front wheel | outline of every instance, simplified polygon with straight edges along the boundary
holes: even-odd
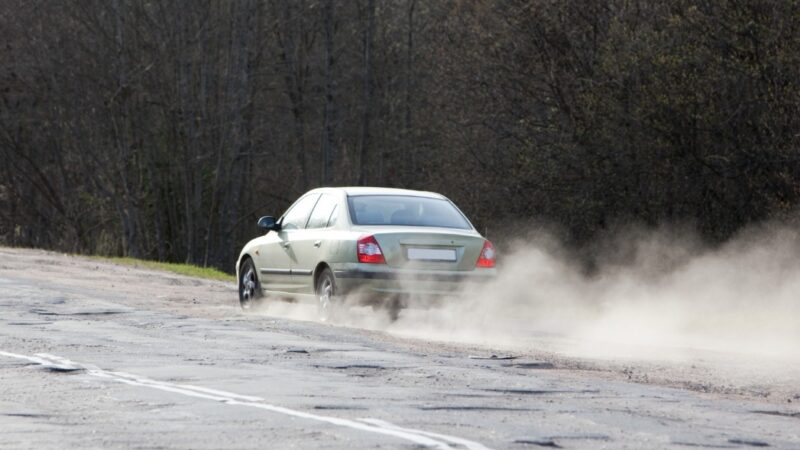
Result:
[[[335,279],[331,270],[325,267],[318,277],[315,289],[317,300],[317,309],[320,322],[329,322],[334,319],[340,308],[340,302],[336,295],[336,286]]]
[[[261,290],[260,283],[257,276],[255,266],[251,258],[246,258],[243,262],[240,268],[239,287],[239,295],[240,305],[243,310],[248,310],[257,305],[260,301],[262,295]]]

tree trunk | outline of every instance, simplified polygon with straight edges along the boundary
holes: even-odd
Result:
[[[412,129],[412,119],[411,92],[413,81],[413,43],[414,31],[413,20],[416,0],[408,0],[407,19],[407,37],[404,85],[404,105],[405,109],[404,118],[403,146],[405,147],[406,183],[410,186],[414,186],[415,174],[416,170],[415,165],[415,144]]]
[[[363,109],[360,142],[360,166],[358,184],[363,186],[367,184],[368,157],[370,142],[370,126],[372,95],[372,52],[374,31],[375,13],[375,0],[367,0],[367,22],[364,32],[363,42],[364,54],[364,63],[362,76],[363,82]]]
[[[334,63],[334,29],[333,25],[334,19],[334,0],[326,0],[323,17],[325,33],[325,101],[323,125],[322,151],[323,159],[323,185],[330,186],[333,182],[334,178],[334,167],[335,151],[334,147],[335,115],[333,67]]]

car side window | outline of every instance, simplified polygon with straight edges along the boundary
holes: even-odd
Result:
[[[331,227],[336,224],[336,223],[338,216],[338,205],[334,207],[334,208],[327,223],[327,227]]]
[[[285,213],[281,222],[281,228],[285,230],[300,229],[305,228],[312,210],[317,201],[319,194],[310,194],[300,199]]]
[[[307,228],[324,228],[328,226],[329,221],[332,211],[336,208],[337,202],[334,196],[326,194],[322,194],[314,209],[308,222]]]

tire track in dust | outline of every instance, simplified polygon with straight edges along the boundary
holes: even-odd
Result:
[[[422,446],[444,450],[463,448],[470,450],[491,450],[480,443],[457,437],[415,429],[401,427],[379,419],[365,418],[353,420],[314,414],[265,403],[263,398],[238,394],[199,386],[163,382],[123,372],[104,370],[92,365],[80,364],[59,356],[41,353],[32,356],[0,351],[0,356],[22,360],[58,371],[84,370],[87,375],[134,386],[150,388],[223,403],[227,405],[251,407],[299,418],[320,422],[367,432],[391,436],[406,440]]]

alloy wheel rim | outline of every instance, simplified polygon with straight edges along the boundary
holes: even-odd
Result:
[[[319,294],[319,307],[320,317],[322,321],[327,321],[330,317],[331,308],[331,304],[332,284],[329,279],[325,279],[322,283]]]
[[[242,278],[242,299],[241,303],[242,307],[246,309],[251,306],[251,302],[255,295],[256,286],[255,279],[255,274],[252,268],[248,268],[243,277]]]

